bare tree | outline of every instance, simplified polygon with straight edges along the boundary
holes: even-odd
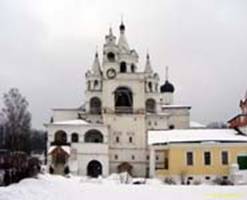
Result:
[[[6,148],[7,148],[11,151],[23,151],[27,153],[30,153],[30,144],[31,120],[31,115],[29,111],[28,110],[28,103],[26,99],[21,95],[18,89],[15,88],[11,88],[8,93],[4,94],[3,98],[4,100],[4,107],[2,110],[4,117],[6,120],[6,133],[7,131],[6,140]]]

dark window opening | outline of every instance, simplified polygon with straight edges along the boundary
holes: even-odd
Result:
[[[229,160],[228,159],[228,152],[227,151],[223,151],[221,155],[222,157],[222,164],[224,165],[228,165]]]
[[[164,169],[169,169],[169,161],[167,157],[165,157],[164,162]]]
[[[116,113],[132,113],[133,111],[133,95],[130,89],[129,89],[125,87],[119,87],[115,92],[115,109]]]
[[[120,141],[120,139],[117,135],[116,139],[116,143],[119,143]]]
[[[101,114],[101,100],[97,97],[93,97],[92,99],[91,97],[90,104],[90,113],[93,114]]]
[[[56,144],[59,145],[63,145],[67,143],[67,136],[66,132],[62,131],[57,131],[55,134],[55,138],[54,139]]]
[[[134,73],[135,71],[135,65],[133,64],[131,64],[131,72]]]
[[[115,60],[115,54],[111,52],[110,51],[107,55],[107,57],[110,62],[114,62]]]
[[[90,162],[89,163],[87,167],[87,175],[91,177],[97,178],[98,176],[102,174],[102,166],[100,162],[95,160],[94,160]]]
[[[77,133],[73,133],[71,136],[71,139],[72,143],[78,143],[79,141],[79,135]]]
[[[146,102],[146,111],[150,113],[155,113],[156,111],[156,103],[154,99],[148,99]]]
[[[186,157],[186,162],[188,166],[192,166],[193,164],[193,152],[187,152]]]
[[[207,165],[211,165],[211,153],[209,152],[204,152],[204,164]]]
[[[131,137],[129,137],[129,143],[132,143],[133,142],[133,138]]]
[[[152,82],[148,82],[148,87],[150,92],[152,92]]]
[[[120,71],[121,73],[125,73],[127,71],[127,67],[125,62],[121,62],[120,65]]]
[[[97,80],[95,80],[94,83],[94,87],[97,87],[99,85],[99,81]]]
[[[88,131],[85,135],[85,138],[84,139],[86,143],[103,143],[103,136],[100,131],[96,130],[92,130]]]
[[[115,160],[118,160],[118,155],[116,155],[114,156]]]
[[[132,160],[135,160],[135,156],[133,154],[132,156]]]

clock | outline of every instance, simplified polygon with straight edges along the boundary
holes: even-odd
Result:
[[[107,70],[106,74],[109,79],[114,79],[116,77],[116,73],[115,69],[111,68]]]

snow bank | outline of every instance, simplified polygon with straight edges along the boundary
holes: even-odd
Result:
[[[247,186],[175,186],[170,186],[158,184],[154,184],[154,182],[146,180],[150,184],[143,185],[121,184],[114,184],[110,180],[115,180],[116,176],[115,175],[107,179],[82,179],[78,177],[65,178],[60,176],[42,175],[37,179],[27,179],[22,181],[18,184],[0,188],[0,200],[82,200],[97,200],[101,199],[112,200],[129,200],[133,199],[148,200],[152,199],[159,200],[169,199],[174,200],[193,200],[226,199],[232,199],[247,200]],[[97,184],[92,182],[92,180],[98,181]]]

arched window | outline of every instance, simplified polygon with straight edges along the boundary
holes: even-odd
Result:
[[[120,71],[121,73],[125,73],[127,70],[126,62],[121,62],[120,65]]]
[[[155,113],[156,111],[156,103],[154,99],[148,99],[146,102],[146,111],[150,113]]]
[[[113,52],[109,52],[107,55],[107,57],[110,62],[114,62],[115,60],[115,54]]]
[[[85,134],[84,141],[87,143],[103,143],[103,136],[101,132],[97,130],[90,130]]]
[[[55,143],[58,145],[63,145],[67,143],[67,136],[66,132],[65,132],[61,130],[59,131],[57,131],[54,136]]]
[[[132,92],[129,88],[125,87],[120,87],[115,90],[115,111],[118,113],[132,113],[133,111],[133,96]]]
[[[152,92],[152,82],[148,82],[148,87],[150,92]]]
[[[79,135],[76,133],[72,133],[71,138],[71,142],[74,143],[78,143],[79,141]]]
[[[92,99],[91,97],[90,104],[90,113],[93,114],[101,114],[101,100],[97,97],[93,97]]]

